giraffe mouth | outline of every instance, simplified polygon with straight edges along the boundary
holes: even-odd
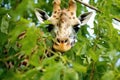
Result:
[[[55,43],[54,42],[53,47],[56,51],[65,52],[71,49],[71,44],[69,43]]]

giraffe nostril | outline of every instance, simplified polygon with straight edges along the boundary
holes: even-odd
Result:
[[[64,43],[63,39],[62,41],[61,39],[61,43]]]
[[[67,39],[63,42],[67,43],[68,41],[68,39]]]
[[[68,41],[68,39],[62,39],[62,40],[59,38],[56,39],[57,43],[67,43]]]

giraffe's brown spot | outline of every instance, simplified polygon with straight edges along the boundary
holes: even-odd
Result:
[[[67,15],[65,12],[62,14]]]
[[[64,20],[62,18],[61,22],[64,23]]]
[[[56,25],[59,26],[59,24]]]
[[[54,19],[56,16],[57,15],[53,15]]]
[[[60,18],[55,18],[58,19]]]
[[[68,18],[71,19],[71,17]]]
[[[64,21],[61,22],[64,23]]]
[[[58,11],[54,11],[55,15],[57,12]]]
[[[60,11],[60,9],[57,10]]]
[[[72,18],[75,19],[75,17]]]
[[[53,2],[53,4],[57,4],[57,2]]]
[[[73,13],[75,12],[71,12],[71,15],[75,14]]]

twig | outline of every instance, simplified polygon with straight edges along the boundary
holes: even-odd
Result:
[[[93,6],[83,2],[80,0],[75,0],[78,2],[94,10],[101,13],[102,12],[95,7],[93,7]]]
[[[93,6],[83,2],[80,0],[75,0],[78,2],[94,10],[101,13],[101,11],[97,9],[97,8]],[[115,20],[120,22],[120,19],[116,18],[112,18]]]
[[[120,22],[120,19],[116,18],[112,18],[115,20]]]
[[[16,53],[15,55],[9,56],[5,58],[1,59],[0,60],[0,61],[4,61],[2,62],[7,61],[14,58],[15,57],[20,55],[20,53]]]
[[[90,80],[93,80],[93,78],[95,71],[95,62],[93,62],[92,66],[92,70],[90,74]]]

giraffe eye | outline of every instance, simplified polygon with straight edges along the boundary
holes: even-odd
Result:
[[[50,24],[46,27],[49,32],[51,32],[53,30],[54,26],[53,24]]]
[[[80,24],[77,24],[73,26],[73,28],[75,31],[77,33],[80,27]]]

